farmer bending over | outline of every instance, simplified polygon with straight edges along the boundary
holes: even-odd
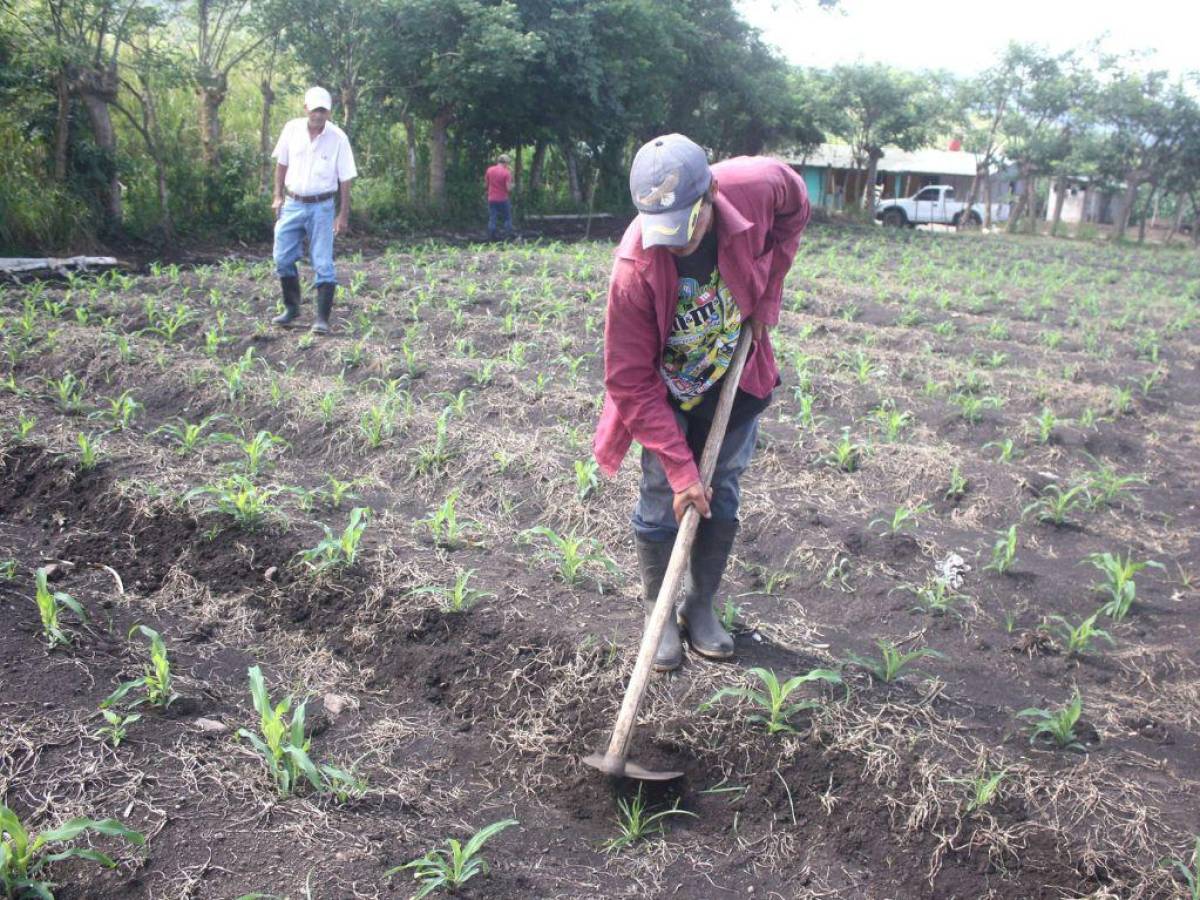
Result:
[[[655,657],[656,671],[671,671],[682,665],[681,627],[694,653],[717,660],[732,657],[735,645],[714,612],[714,602],[738,528],[739,480],[754,452],[758,419],[780,381],[768,334],[780,315],[782,287],[811,212],[803,180],[786,165],[766,157],[739,157],[709,166],[705,152],[687,137],[672,133],[649,141],[636,154],[630,173],[630,192],[640,215],[629,225],[617,250],[608,293],[604,350],[606,399],[594,439],[594,454],[604,473],[614,475],[634,439],[642,446],[640,493],[632,518],[647,617],[654,606],[683,513],[693,504],[702,517],[689,564],[677,625],[669,621]],[[716,407],[721,382],[743,327],[750,327],[754,343],[745,366],[709,491],[701,487],[698,464]]]

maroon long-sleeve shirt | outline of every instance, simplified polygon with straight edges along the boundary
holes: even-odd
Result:
[[[698,466],[674,417],[659,370],[677,306],[677,274],[673,256],[664,247],[643,248],[640,223],[637,218],[629,225],[617,250],[608,293],[604,352],[606,397],[593,442],[593,453],[603,472],[611,476],[617,471],[633,440],[658,456],[675,493],[699,481]],[[778,323],[784,281],[811,213],[804,181],[787,165],[767,157],[736,157],[711,167],[718,186],[715,204],[719,270],[743,316],[773,326]],[[751,348],[739,387],[758,398],[767,397],[779,378],[769,338]]]

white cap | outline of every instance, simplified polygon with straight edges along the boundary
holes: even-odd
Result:
[[[314,86],[307,90],[304,97],[304,105],[308,111],[319,109],[331,110],[332,106],[332,99],[330,93],[322,87]]]

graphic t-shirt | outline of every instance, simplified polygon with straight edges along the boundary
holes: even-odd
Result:
[[[715,229],[711,229],[694,253],[676,260],[678,274],[676,314],[663,356],[661,373],[673,398],[685,412],[699,404],[707,390],[718,382],[729,366],[740,334],[742,322],[740,310],[721,277],[717,264]]]

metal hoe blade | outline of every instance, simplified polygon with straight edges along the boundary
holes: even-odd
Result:
[[[683,777],[683,771],[665,770],[661,771],[649,769],[634,761],[620,758],[612,759],[601,753],[593,753],[583,758],[581,762],[612,777],[626,777],[641,781],[670,781]]]

